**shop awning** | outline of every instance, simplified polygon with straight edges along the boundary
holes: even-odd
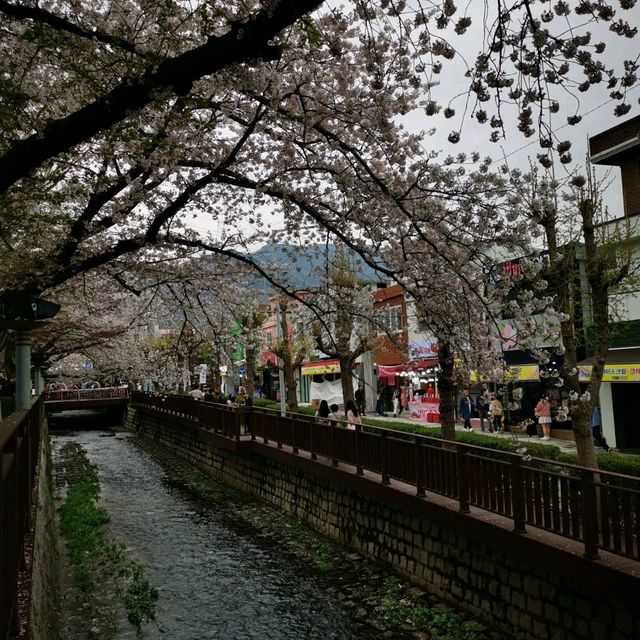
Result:
[[[340,365],[338,359],[330,359],[326,360],[323,360],[306,363],[302,365],[302,375],[318,375],[330,373],[340,373]]]
[[[438,365],[437,357],[430,359],[425,359],[417,361],[413,361],[406,364],[388,365],[378,365],[378,377],[392,377],[407,372],[418,372]]]
[[[607,353],[606,361],[603,374],[603,382],[640,382],[640,347],[634,347],[609,349]],[[589,382],[591,378],[591,373],[593,356],[578,363],[578,376],[580,382]]]

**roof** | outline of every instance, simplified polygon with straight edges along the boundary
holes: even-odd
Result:
[[[640,146],[640,116],[636,116],[589,138],[589,145],[591,156],[591,162],[595,164],[618,165],[631,153],[637,154]]]
[[[640,346],[632,346],[634,347],[629,347],[609,349],[607,353],[606,362],[607,365],[620,364],[633,364],[640,363]],[[593,363],[594,357],[592,356],[578,363],[580,365],[590,365]]]

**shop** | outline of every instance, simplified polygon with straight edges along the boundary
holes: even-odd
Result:
[[[393,411],[392,398],[396,389],[401,390],[403,401],[403,409],[408,410],[410,419],[434,423],[439,422],[439,401],[437,387],[437,358],[430,358],[399,365],[378,365],[378,378],[379,392],[383,394],[386,411]]]
[[[640,383],[640,347],[610,349],[607,355],[599,397],[601,409],[602,427],[603,434],[608,443],[612,447],[620,449],[640,449],[640,422],[638,418],[638,402],[637,398],[640,388],[636,388],[636,384]],[[592,358],[581,362],[578,368],[579,381],[586,383],[590,382]]]
[[[302,377],[306,380],[302,383],[308,390],[309,403],[313,406],[317,406],[321,400],[327,400],[329,405],[334,404],[343,405],[343,399],[340,364],[337,359],[326,359],[303,364],[301,368]],[[352,381],[354,388],[354,393],[358,385],[357,379],[352,375]]]

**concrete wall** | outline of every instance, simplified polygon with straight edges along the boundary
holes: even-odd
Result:
[[[626,573],[615,572],[605,561],[595,562],[584,560],[568,541],[532,531],[526,536],[516,534],[496,516],[458,514],[455,502],[431,495],[427,501],[339,468],[257,443],[224,441],[205,431],[196,429],[185,423],[130,410],[128,424],[219,480],[266,501],[286,513],[305,522],[327,536],[389,564],[431,592],[477,615],[486,618],[515,638],[606,640],[640,638],[640,619],[635,615],[640,581]]]
[[[37,492],[37,511],[33,547],[33,562],[28,638],[30,640],[55,640],[60,637],[57,615],[58,578],[57,553],[57,533],[53,492],[51,477],[50,461],[48,455],[49,446],[48,431],[44,429],[43,434]]]

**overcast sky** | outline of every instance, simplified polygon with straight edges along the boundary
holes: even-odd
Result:
[[[427,142],[430,150],[442,150],[445,155],[477,150],[483,157],[489,155],[499,167],[505,155],[510,166],[527,169],[530,157],[536,163],[536,156],[540,151],[537,135],[527,139],[517,130],[516,109],[505,109],[506,138],[497,143],[489,142],[490,129],[488,124],[481,125],[471,116],[472,102],[464,122],[461,117],[464,110],[465,95],[452,102],[456,112],[455,118],[447,119],[440,113],[435,116],[413,113],[407,122],[407,127],[414,131],[436,128],[436,132]],[[559,140],[571,140],[573,163],[566,168],[573,169],[577,164],[584,167],[588,138],[635,116],[640,115],[640,82],[629,92],[627,102],[631,103],[631,111],[620,119],[613,115],[615,103],[610,98],[605,83],[593,87],[587,92],[570,94],[559,88],[553,97],[561,103],[560,112],[554,116],[553,127]],[[464,36],[449,35],[448,39],[457,49],[458,53],[452,64],[445,64],[445,71],[440,76],[441,85],[433,89],[432,98],[446,107],[451,97],[465,92],[470,80],[464,76],[467,65],[471,65],[477,56],[483,37],[482,25],[486,2],[475,0],[467,5],[466,13],[472,20],[472,26]],[[591,31],[593,43],[604,42],[608,45],[602,56],[594,56],[603,62],[607,68],[621,68],[623,59],[639,57],[640,51],[640,33],[633,39],[622,38],[614,34],[604,25],[590,25],[580,31]],[[613,181],[604,197],[613,218],[623,214],[619,169],[613,168],[610,174]],[[623,11],[618,8],[616,18],[622,18],[640,28],[640,4],[630,11]],[[577,126],[566,125],[566,118],[577,111],[584,117]],[[447,141],[449,132],[461,129],[461,141],[454,145]],[[596,167],[598,178],[605,178],[608,167]],[[558,162],[559,176],[566,170]],[[550,24],[561,26],[560,20],[556,19]],[[493,7],[496,3],[492,0],[487,3]],[[547,10],[551,3],[542,3]],[[585,78],[580,74],[579,81]]]
[[[449,104],[453,96],[461,95],[450,104],[456,109],[456,117],[447,120],[441,113],[434,116],[413,112],[403,120],[407,130],[413,132],[435,130],[434,134],[425,138],[425,153],[440,151],[442,156],[478,151],[482,157],[490,156],[494,161],[496,168],[503,164],[505,157],[511,167],[528,168],[530,159],[536,164],[536,155],[541,152],[536,135],[526,139],[517,129],[516,110],[505,108],[502,113],[507,137],[494,144],[489,139],[491,131],[488,124],[481,125],[470,115],[474,104],[470,102],[465,119],[461,117],[465,109],[465,94],[470,80],[464,76],[467,66],[472,64],[478,54],[484,38],[482,26],[485,6],[495,7],[495,0],[469,0],[465,12],[472,20],[472,25],[464,36],[456,36],[452,30],[439,32],[457,49],[456,58],[445,62],[443,72],[438,76],[432,76],[441,83],[432,89],[431,97],[444,108]],[[573,163],[567,166],[556,163],[559,177],[577,166],[585,166],[588,138],[622,122],[640,114],[640,82],[629,92],[627,102],[631,103],[631,109],[622,119],[612,115],[615,103],[610,100],[605,82],[584,93],[570,94],[559,88],[553,98],[561,102],[560,112],[554,116],[552,127],[559,140],[571,140]],[[623,59],[638,57],[640,50],[640,34],[631,40],[620,37],[610,32],[607,25],[590,25],[588,29],[592,34],[592,43],[603,41],[608,45],[604,54],[597,57],[608,67],[621,68]],[[596,167],[596,174],[601,180],[609,173],[611,183],[604,197],[611,218],[623,215],[623,207],[619,168]],[[226,234],[217,221],[198,214],[188,225],[199,231],[210,231],[219,237]],[[618,10],[617,16],[625,19],[633,25],[640,25],[640,5],[629,11]],[[578,112],[584,117],[576,126],[566,125],[566,117]],[[456,145],[449,143],[448,136],[452,130],[461,130],[461,140]],[[555,20],[550,24],[556,29],[562,24]],[[464,14],[461,4],[458,17]],[[273,220],[277,228],[281,221]]]

